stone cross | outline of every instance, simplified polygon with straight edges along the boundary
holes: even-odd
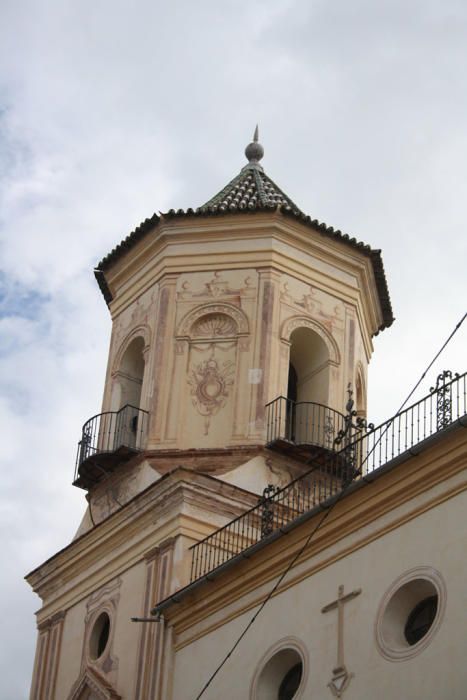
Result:
[[[332,610],[337,609],[338,615],[337,644],[337,662],[336,666],[333,670],[333,677],[328,685],[335,697],[340,698],[345,690],[348,686],[354,674],[347,671],[344,662],[344,604],[357,596],[361,593],[361,588],[344,595],[344,585],[340,585],[338,589],[338,596],[336,600],[323,607],[321,612],[325,613]]]

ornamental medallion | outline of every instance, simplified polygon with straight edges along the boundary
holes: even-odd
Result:
[[[220,409],[224,407],[229,396],[229,388],[233,383],[234,364],[231,360],[223,362],[221,367],[214,357],[200,363],[191,370],[191,375],[188,380],[191,387],[192,402],[199,413],[205,418],[204,425],[204,434],[208,435],[211,417],[218,413]]]

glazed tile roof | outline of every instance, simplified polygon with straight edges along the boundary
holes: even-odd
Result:
[[[201,206],[195,209],[171,209],[166,213],[159,216],[155,214],[143,222],[106,256],[98,264],[95,270],[95,276],[107,304],[112,301],[112,295],[105,277],[105,272],[143,237],[156,229],[162,219],[249,214],[253,215],[257,212],[277,211],[298,221],[322,235],[337,240],[358,250],[371,259],[373,269],[383,316],[383,322],[380,327],[379,331],[391,325],[394,320],[390,298],[380,250],[373,249],[368,245],[305,214],[297,206],[265,173],[259,162],[263,155],[263,147],[258,143],[256,130],[254,141],[247,146],[245,153],[249,161],[237,176],[226,185],[223,189]]]
[[[202,206],[197,209],[197,213],[227,213],[237,211],[252,211],[267,208],[287,207],[301,214],[299,209],[289,197],[266,175],[261,167],[247,165],[229,184]]]

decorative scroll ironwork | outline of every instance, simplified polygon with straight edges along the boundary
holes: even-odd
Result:
[[[261,505],[261,539],[272,533],[274,529],[274,504],[272,497],[281,489],[273,484],[269,484],[263,491],[263,495],[259,502]]]
[[[354,408],[353,392],[350,382],[347,389],[348,397],[346,408],[347,413],[344,417],[344,428],[339,431],[333,443],[338,447],[344,444],[343,448],[346,464],[346,474],[344,478],[344,485],[351,482],[361,471],[357,466],[358,450],[357,441],[364,433],[374,430],[374,423],[367,423],[366,419],[360,416]]]
[[[452,417],[452,380],[459,377],[459,373],[453,373],[449,370],[445,370],[438,375],[435,387],[430,387],[430,393],[436,393],[437,403],[437,429],[440,430],[446,427],[451,423]]]

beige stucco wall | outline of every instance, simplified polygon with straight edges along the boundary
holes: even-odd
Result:
[[[130,618],[141,613],[145,579],[144,563],[140,562],[114,579],[107,582],[101,597],[96,603],[95,609],[99,610],[108,600],[116,599],[115,611],[112,617],[112,638],[110,652],[113,666],[108,673],[108,677],[124,698],[134,697],[134,689],[140,629]],[[64,699],[68,697],[73,686],[88,661],[85,639],[85,620],[89,611],[88,606],[93,596],[89,596],[67,610],[63,626],[63,633],[56,689],[56,698]],[[110,589],[109,593],[104,592],[106,587]],[[98,662],[95,667],[99,670]]]
[[[143,337],[145,367],[140,406],[150,412],[147,446],[151,449],[209,448],[266,441],[265,404],[281,395],[286,395],[291,334],[302,327],[317,335],[326,346],[327,358],[314,381],[314,400],[344,412],[347,384],[355,385],[358,372],[366,395],[366,372],[372,349],[371,339],[378,313],[368,259],[350,249],[301,229],[300,224],[285,223],[279,217],[259,215],[255,229],[251,229],[251,221],[227,220],[216,226],[211,222],[173,222],[160,224],[162,238],[167,227],[165,246],[160,247],[156,238],[138,245],[125,264],[119,263],[107,273],[115,296],[111,305],[113,324],[103,410],[116,410],[125,378],[119,371],[122,354],[133,338]],[[224,318],[224,327],[209,328],[202,317]]]
[[[465,562],[467,531],[465,516],[467,497],[464,491],[407,521],[364,546],[344,554],[366,536],[388,526],[397,517],[403,517],[449,488],[456,489],[466,482],[464,474],[381,519],[326,551],[321,558],[324,567],[284,591],[272,599],[224,668],[203,696],[207,700],[223,697],[233,700],[250,698],[251,682],[263,655],[279,640],[291,636],[299,639],[308,652],[308,679],[300,697],[320,700],[332,696],[328,686],[336,660],[337,612],[321,613],[321,608],[336,598],[338,585],[344,584],[346,593],[361,587],[363,593],[345,605],[344,616],[345,644],[345,665],[355,675],[343,697],[349,700],[364,700],[377,697],[386,700],[402,697],[406,700],[436,699],[448,697],[452,700],[465,700],[467,684],[465,618],[464,612],[467,607],[467,592]],[[412,659],[398,662],[385,660],[378,651],[375,639],[375,622],[383,594],[400,575],[417,566],[433,567],[441,573],[447,589],[446,608],[440,627],[428,647]],[[240,606],[232,604],[179,636],[174,669],[174,700],[190,700],[195,697],[251,617],[254,609],[230,620],[231,615],[254,600],[259,601],[271,587],[270,583],[243,598]],[[225,623],[204,636],[196,638],[203,628],[219,624]],[[303,575],[309,565],[316,565],[317,561],[309,561],[302,569]],[[325,565],[335,556],[340,556],[336,562]],[[190,637],[196,641],[183,645]]]

